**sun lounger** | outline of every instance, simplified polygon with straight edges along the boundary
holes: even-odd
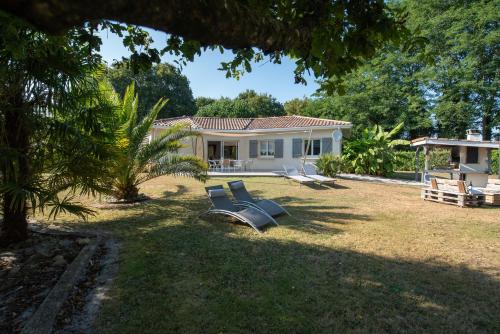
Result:
[[[311,178],[304,176],[300,175],[298,171],[295,167],[292,167],[284,165],[283,167],[285,172],[284,176],[287,178],[297,182],[300,184],[307,184],[313,183],[316,181]]]
[[[267,225],[272,224],[278,225],[276,221],[268,214],[251,206],[240,203],[233,203],[226,194],[222,186],[215,186],[211,187],[206,187],[205,189],[212,204],[212,205],[207,211],[202,214],[218,214],[232,217],[242,222],[246,223],[260,233],[262,233],[261,228]]]
[[[232,181],[227,183],[234,197],[239,203],[243,203],[248,204],[256,208],[265,212],[274,217],[290,213],[277,203],[271,200],[263,199],[257,199],[251,196],[244,185],[243,181],[239,180],[240,181]]]
[[[320,185],[324,183],[328,183],[332,184],[337,180],[332,178],[317,174],[317,172],[315,166],[311,164],[305,164],[303,167],[303,171],[305,176],[310,178],[320,183]]]

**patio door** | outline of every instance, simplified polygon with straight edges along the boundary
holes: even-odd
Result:
[[[207,144],[207,154],[208,160],[221,160],[222,158],[222,141],[208,141]]]
[[[236,141],[224,141],[223,144],[223,159],[236,160],[238,160],[238,142]]]
[[[225,159],[234,160],[238,160],[239,155],[238,148],[239,148],[238,141],[207,141],[207,154],[208,160],[220,160]]]

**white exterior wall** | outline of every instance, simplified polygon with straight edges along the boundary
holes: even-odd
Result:
[[[480,187],[485,187],[488,182],[488,173],[487,175],[488,167],[488,148],[478,148],[478,164],[466,164],[467,147],[460,147],[460,164],[469,168],[479,171],[483,171],[486,173],[482,174],[468,173],[465,176],[467,183],[471,182],[473,186]]]
[[[304,140],[309,140],[309,132],[306,128],[303,132],[295,130],[288,132],[285,128],[277,133],[269,132],[252,135],[245,133],[239,136],[238,134],[231,135],[229,134],[221,136],[205,133],[197,140],[203,142],[203,158],[207,161],[208,141],[238,141],[238,159],[246,162],[247,170],[264,171],[275,171],[282,170],[284,165],[294,166],[300,168],[304,158],[292,158],[292,139],[297,138]],[[265,157],[249,158],[249,140],[274,140],[277,139],[283,139],[283,158],[273,158]],[[319,139],[327,137],[332,138],[332,153],[335,155],[341,155],[342,141],[336,142],[332,137],[334,129],[321,130],[312,130],[311,139]],[[188,139],[185,147],[178,152],[183,155],[193,155],[194,151],[191,139]],[[157,128],[153,130],[153,138],[160,133],[163,129]],[[306,162],[314,163],[318,157],[307,158]],[[341,129],[344,136],[348,133],[349,129]],[[201,143],[198,143],[198,151],[202,147]],[[202,152],[197,152],[200,157]]]

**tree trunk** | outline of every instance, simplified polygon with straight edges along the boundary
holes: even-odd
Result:
[[[13,94],[8,100],[7,106],[5,110],[5,146],[17,155],[8,163],[2,165],[2,172],[3,176],[1,181],[6,184],[14,184],[22,188],[31,181],[31,172],[29,154],[30,147],[31,125],[26,116],[26,106],[23,101],[22,89],[17,94]],[[0,238],[3,243],[9,243],[21,241],[28,238],[27,204],[26,203],[27,198],[23,201],[15,200],[12,195],[7,194],[3,195],[3,219]]]
[[[3,212],[4,214],[2,227],[1,240],[5,243],[9,243],[22,241],[28,238],[28,223],[26,215],[27,211],[26,206],[22,210],[12,209],[11,206],[12,200],[11,196],[5,196],[3,204]]]
[[[491,139],[492,125],[492,118],[491,116],[492,114],[490,106],[487,106],[486,109],[483,114],[482,119],[482,132],[483,140],[489,141]]]

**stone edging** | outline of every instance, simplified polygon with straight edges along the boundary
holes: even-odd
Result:
[[[57,314],[85,269],[97,249],[98,245],[103,241],[99,238],[97,238],[84,247],[73,261],[67,268],[61,276],[56,284],[52,289],[40,306],[23,328],[21,334],[40,334],[51,333]]]

